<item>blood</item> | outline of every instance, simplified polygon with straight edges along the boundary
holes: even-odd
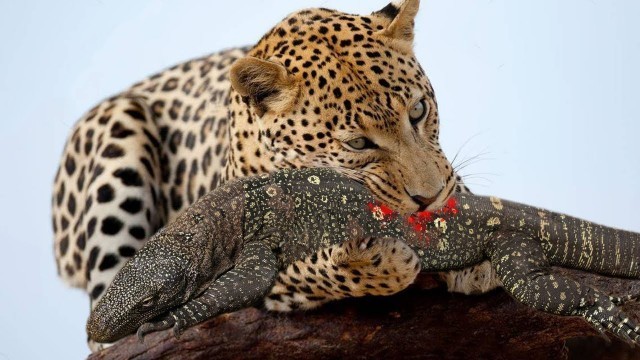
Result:
[[[438,218],[448,218],[459,215],[458,202],[455,197],[450,197],[443,207],[434,211],[430,211],[426,210],[414,213],[407,217],[406,220],[410,227],[422,237],[427,244],[430,241],[427,233],[428,225]],[[380,220],[386,222],[399,215],[384,203],[370,202],[366,205],[372,213],[377,214],[381,217]]]
[[[458,213],[457,203],[457,199],[454,197],[450,197],[447,201],[446,205],[442,208],[443,213],[446,214],[457,215]]]
[[[428,228],[428,224],[432,222],[438,218],[447,218],[458,215],[459,211],[457,205],[458,207],[457,199],[454,197],[450,197],[447,201],[443,207],[439,209],[434,211],[430,211],[426,210],[425,211],[417,212],[411,215],[407,219],[407,221],[416,232],[422,232]]]
[[[388,221],[390,220],[397,215],[397,213],[391,209],[391,208],[384,204],[382,203],[370,202],[366,205],[372,213],[376,214],[381,215],[381,221]]]
[[[393,215],[395,212],[390,208],[386,205],[384,204],[380,204],[379,207],[385,217]]]

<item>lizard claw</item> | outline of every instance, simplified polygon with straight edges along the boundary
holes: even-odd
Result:
[[[611,338],[607,335],[606,330],[599,322],[593,322],[589,321],[590,324],[597,330],[599,334],[598,335],[605,341],[606,345],[610,345],[611,343]]]
[[[609,330],[612,333],[632,346],[636,345],[640,345],[640,327],[622,311],[616,305],[634,297],[617,297],[601,296],[600,294],[594,293],[592,298],[576,311],[576,315],[582,316],[597,330],[603,335],[605,330]],[[611,341],[604,335],[608,342]]]
[[[628,302],[629,301],[637,301],[640,297],[640,293],[636,293],[636,294],[621,296],[609,296],[609,299],[616,305],[622,305]]]
[[[150,333],[165,330],[171,328],[173,325],[175,329],[175,323],[177,323],[173,315],[169,314],[157,321],[153,321],[145,323],[139,327],[136,333],[140,343],[144,343],[144,337]]]
[[[176,320],[173,325],[172,330],[175,338],[179,338],[183,333],[185,328],[186,327],[182,325],[180,320]]]

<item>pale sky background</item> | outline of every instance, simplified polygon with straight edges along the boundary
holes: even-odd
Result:
[[[442,119],[441,142],[450,158],[469,140],[458,158],[465,159],[487,151],[481,160],[464,169],[463,174],[480,174],[468,181],[473,190],[561,211],[613,226],[640,231],[637,211],[640,206],[640,144],[638,140],[640,63],[640,2],[631,0],[478,0],[472,1],[426,0],[416,21],[416,51],[436,90]],[[385,0],[354,1],[166,1],[19,1],[1,0],[0,5],[0,147],[0,238],[0,359],[76,359],[86,356],[84,325],[88,312],[88,300],[82,292],[65,287],[55,274],[49,204],[51,184],[68,131],[77,118],[97,102],[136,81],[173,64],[231,46],[251,44],[288,13],[300,8],[323,6],[356,13],[369,13],[386,5]]]

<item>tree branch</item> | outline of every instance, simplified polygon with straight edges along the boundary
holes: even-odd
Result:
[[[121,340],[112,347],[90,356],[89,359],[154,359],[158,358],[209,359],[269,358],[318,359],[349,357],[362,358],[391,358],[410,357],[442,359],[453,358],[483,358],[500,359],[525,358],[640,359],[640,350],[614,338],[610,345],[582,319],[556,316],[533,310],[515,302],[502,290],[479,296],[467,296],[448,293],[442,289],[427,291],[413,288],[395,296],[345,300],[312,312],[288,314],[275,314],[252,308],[221,316],[189,329],[178,340],[168,331],[148,335],[142,345],[134,335]],[[561,269],[555,270],[612,294],[640,294],[640,280],[623,280]],[[640,314],[640,304],[631,303],[623,307],[637,321]]]

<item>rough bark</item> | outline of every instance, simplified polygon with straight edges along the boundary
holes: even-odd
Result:
[[[640,359],[640,347],[633,348],[621,341],[612,338],[610,344],[580,318],[554,316],[530,309],[517,303],[501,290],[478,296],[450,294],[441,289],[427,291],[414,288],[392,297],[351,299],[326,306],[318,311],[289,314],[274,314],[252,308],[221,316],[189,329],[178,340],[168,331],[148,335],[143,345],[134,335],[123,339],[112,347],[90,356],[89,359],[154,359],[161,358],[200,359],[245,359],[266,358],[283,359],[372,358],[418,358],[433,359],[476,358],[497,359],[528,358],[541,359]],[[558,271],[612,294],[640,293],[640,281],[617,279],[558,269]],[[640,304],[631,302],[623,307],[637,321],[640,317]]]

